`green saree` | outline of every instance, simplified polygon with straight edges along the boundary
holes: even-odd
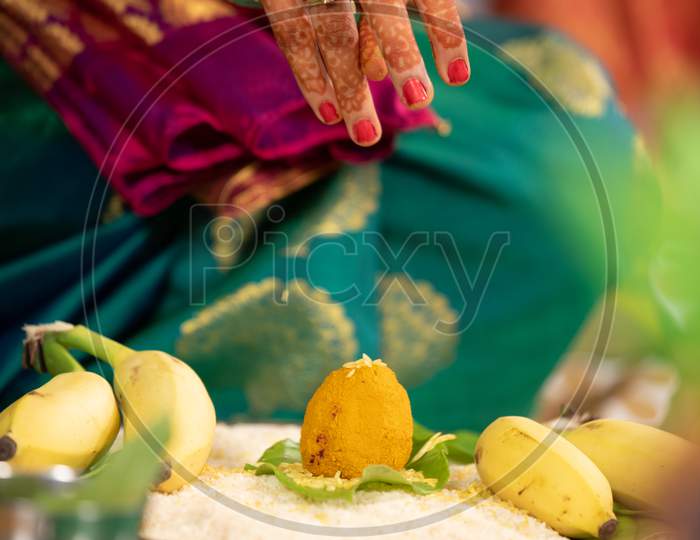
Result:
[[[109,194],[102,210],[91,197],[97,171],[51,111],[3,65],[0,83],[11,104],[1,113],[2,163],[0,289],[3,298],[0,343],[0,407],[39,382],[40,375],[20,371],[21,324],[55,320],[82,321],[137,348],[164,349],[190,363],[202,376],[213,397],[219,418],[300,420],[307,399],[326,372],[364,352],[384,359],[408,388],[415,418],[437,429],[480,428],[499,414],[527,414],[543,380],[552,370],[603,289],[625,275],[636,257],[625,243],[637,168],[634,131],[614,103],[614,92],[596,62],[567,40],[536,28],[491,21],[470,22],[473,79],[465,89],[438,85],[434,108],[445,121],[440,133],[427,130],[403,135],[393,156],[381,164],[344,169],[286,198],[262,214],[234,222],[212,217],[211,209],[185,200],[153,219],[142,219],[119,207],[119,199]],[[416,29],[424,55],[430,54],[426,35]],[[606,256],[613,230],[616,259]],[[97,196],[105,188],[98,179]]]

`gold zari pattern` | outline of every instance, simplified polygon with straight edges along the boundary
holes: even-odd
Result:
[[[195,367],[210,366],[215,372],[208,384],[225,387],[243,386],[252,414],[265,415],[281,408],[302,410],[310,396],[327,372],[337,367],[339,360],[354,357],[358,349],[354,325],[341,304],[334,303],[327,292],[312,287],[304,280],[294,280],[285,285],[277,278],[268,278],[259,282],[249,283],[200,311],[191,319],[182,323],[176,348],[179,355]]]
[[[287,256],[297,256],[302,257],[308,254],[308,244],[313,238],[321,236],[331,236],[345,233],[362,231],[367,225],[369,216],[377,211],[381,186],[379,178],[379,168],[375,165],[361,167],[350,167],[341,172],[335,183],[312,210],[306,213],[298,233],[294,234],[286,251]]]
[[[398,378],[405,386],[414,386],[431,378],[437,371],[446,367],[454,361],[458,339],[454,327],[449,334],[441,332],[434,327],[439,320],[448,325],[457,320],[458,315],[451,307],[447,298],[426,281],[414,280],[403,274],[392,274],[383,279],[380,285],[380,294],[379,311],[381,319],[381,349],[382,357],[397,373]],[[414,286],[425,303],[413,302],[406,291],[411,291]]]
[[[126,29],[148,45],[155,45],[162,40],[168,27],[178,27],[209,21],[235,14],[235,7],[223,0],[161,0],[157,2],[146,0],[95,0],[94,4],[101,4],[92,12],[82,9],[75,0],[0,0],[0,50],[32,83],[41,92],[48,92],[76,55],[84,51],[86,45],[82,37],[100,42],[119,39]],[[78,14],[79,30],[67,24],[73,14]],[[112,14],[112,18],[100,16],[106,11]],[[37,40],[30,43],[30,34]]]
[[[235,14],[235,8],[229,3],[224,0],[160,0],[160,11],[163,18],[169,25],[176,27],[185,26],[214,20]]]
[[[515,61],[527,70],[536,85],[542,86],[567,109],[574,114],[590,117],[599,117],[603,115],[607,104],[612,94],[612,90],[600,65],[591,57],[585,54],[575,46],[552,34],[529,38],[519,38],[508,41],[502,45],[503,57],[510,62]]]

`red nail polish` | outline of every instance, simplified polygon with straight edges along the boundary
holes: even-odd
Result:
[[[321,104],[319,108],[319,112],[323,119],[327,123],[332,123],[338,120],[339,116],[335,107],[331,102],[326,101]]]
[[[373,125],[368,119],[363,119],[356,122],[353,126],[354,135],[357,142],[362,143],[367,143],[373,141],[376,137],[377,133]]]
[[[465,59],[459,58],[452,61],[448,66],[448,78],[451,83],[461,84],[467,82],[470,77],[470,68]]]
[[[428,96],[425,88],[423,84],[420,80],[413,78],[405,82],[403,86],[403,93],[407,103],[410,105],[414,105],[426,101]]]

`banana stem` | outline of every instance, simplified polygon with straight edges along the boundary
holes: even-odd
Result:
[[[54,336],[57,342],[67,348],[71,348],[80,350],[110,364],[113,368],[120,362],[135,351],[119,343],[89,329],[81,325],[77,325],[68,330],[55,333]]]
[[[44,365],[43,367],[53,376],[62,373],[84,371],[84,369],[80,364],[67,349],[57,342],[54,336],[48,335],[43,339],[42,346],[43,355],[41,359]]]

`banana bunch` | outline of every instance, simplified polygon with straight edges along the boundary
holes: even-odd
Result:
[[[39,472],[58,464],[68,465],[79,471],[83,470],[110,448],[119,430],[120,420],[118,409],[109,383],[97,374],[84,371],[76,371],[57,375],[42,386],[22,396],[0,414],[0,460],[8,462],[15,469],[28,472]]]
[[[125,442],[137,437],[148,437],[148,427],[164,417],[168,419],[169,437],[164,447],[155,439],[152,445],[161,455],[165,465],[162,477],[156,489],[163,492],[171,492],[194,480],[202,470],[211,451],[216,421],[214,406],[202,381],[190,367],[180,360],[161,351],[141,351],[128,354],[113,362],[114,372],[114,390],[123,412]]]
[[[615,419],[592,420],[560,433],[524,417],[501,417],[487,427],[477,442],[475,456],[476,467],[483,482],[496,494],[544,521],[563,535],[571,537],[594,536],[605,539],[614,533],[617,523],[613,510],[613,499],[631,509],[661,513],[668,508],[668,485],[685,466],[700,457],[700,448],[677,436],[646,425]]]
[[[563,436],[586,455],[602,472],[610,483],[615,499],[629,508],[645,510],[659,511],[668,505],[668,495],[665,484],[676,474],[683,465],[691,462],[700,451],[695,445],[675,435],[646,425],[615,419],[601,419],[587,422],[574,429],[564,432]]]
[[[576,538],[591,536],[606,539],[613,535],[618,524],[613,511],[613,498],[610,485],[603,474],[589,458],[571,443],[552,430],[528,418],[514,416],[498,418],[484,430],[476,443],[475,462],[481,480],[496,494],[545,522],[562,535]]]
[[[161,351],[136,351],[94,332],[83,326],[67,325],[71,328],[52,333],[51,338],[67,349],[79,349],[109,363],[114,370],[113,388],[122,413],[125,443],[140,436],[160,455],[164,465],[162,475],[155,489],[162,492],[171,492],[194,480],[204,467],[212,446],[216,422],[215,409],[206,388],[196,373],[184,362]],[[169,435],[166,444],[151,435],[150,427],[165,418]]]
[[[214,406],[200,378],[187,364],[161,351],[135,351],[83,327],[57,322],[50,325],[25,326],[25,364],[56,375],[46,385],[24,396],[0,414],[0,458],[19,468],[41,470],[61,463],[83,471],[111,446],[120,425],[117,401],[122,413],[125,443],[140,436],[161,456],[165,468],[156,488],[163,492],[171,492],[196,478],[203,468],[211,450],[216,422]],[[69,349],[78,349],[109,363],[114,371],[113,391],[105,380],[95,374],[86,372],[69,353]],[[150,427],[166,419],[169,437],[165,444],[152,434]]]

